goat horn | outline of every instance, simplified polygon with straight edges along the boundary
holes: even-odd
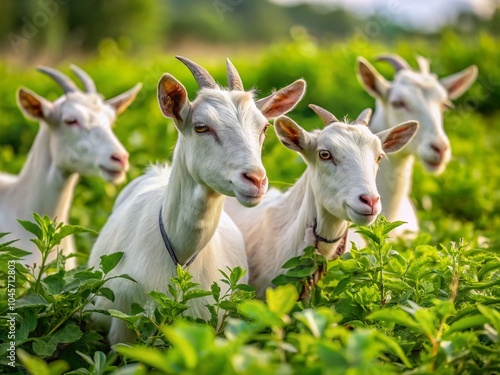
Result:
[[[73,64],[70,65],[71,70],[75,73],[82,83],[84,84],[85,90],[88,93],[97,93],[96,86],[93,80],[84,70],[77,66]]]
[[[244,89],[242,81],[240,76],[237,70],[234,65],[233,65],[229,59],[226,60],[227,75],[227,79],[229,90],[244,91]]]
[[[61,86],[65,93],[74,92],[79,90],[75,83],[68,77],[64,74],[54,69],[48,67],[40,66],[37,69],[37,70],[47,75],[53,79]]]
[[[430,61],[427,59],[421,56],[417,56],[417,61],[419,68],[420,72],[425,74],[429,74],[430,72]]]
[[[215,81],[211,75],[203,68],[197,64],[190,60],[181,56],[174,56],[179,60],[186,65],[193,75],[197,82],[200,88],[207,88],[216,89],[217,85]]]
[[[387,62],[393,66],[397,73],[401,70],[412,70],[411,66],[402,58],[399,56],[395,54],[387,54],[385,55],[381,55],[376,58],[376,61],[383,61]]]
[[[368,126],[372,115],[372,109],[368,108],[364,110],[363,110],[354,122],[353,125],[361,125]]]
[[[313,104],[309,104],[309,108],[311,108],[318,116],[324,123],[326,125],[327,125],[334,122],[340,122],[332,113],[325,109],[319,106]]]

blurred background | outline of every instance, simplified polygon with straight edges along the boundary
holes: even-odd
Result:
[[[172,122],[162,117],[156,103],[156,83],[163,72],[170,72],[186,85],[193,99],[197,88],[193,78],[182,64],[173,58],[176,53],[193,59],[208,69],[219,82],[225,83],[225,58],[229,57],[239,70],[247,89],[257,86],[260,97],[301,77],[307,79],[308,91],[306,97],[291,116],[307,129],[320,127],[320,122],[306,106],[311,102],[330,109],[337,116],[355,118],[362,109],[374,106],[374,101],[361,87],[355,76],[355,58],[362,55],[373,63],[375,56],[383,52],[397,52],[416,68],[415,55],[430,57],[432,70],[440,77],[454,73],[476,63],[479,69],[478,81],[456,102],[456,108],[445,114],[445,127],[450,137],[454,156],[446,172],[440,176],[429,176],[417,162],[414,183],[414,196],[422,224],[424,240],[434,244],[464,237],[471,242],[489,241],[497,246],[500,226],[500,126],[499,122],[500,86],[500,1],[496,0],[271,0],[221,0],[195,1],[173,0],[87,0],[5,0],[0,3],[0,171],[19,173],[38,129],[38,124],[23,117],[16,104],[15,94],[18,87],[25,86],[53,101],[63,93],[55,83],[34,70],[40,64],[56,67],[69,74],[69,63],[75,63],[85,69],[95,80],[99,91],[108,99],[141,81],[144,86],[135,103],[119,118],[115,131],[130,152],[132,166],[128,179],[136,178],[150,162],[170,160],[177,133]],[[71,222],[100,230],[110,212],[114,199],[121,188],[92,177],[83,177],[76,193],[71,215]],[[277,143],[274,132],[270,131],[265,145],[264,158],[272,186],[287,189],[306,168],[300,158]],[[83,262],[94,238],[90,235],[77,238]],[[375,66],[388,78],[392,78],[393,72],[389,66],[378,62]]]

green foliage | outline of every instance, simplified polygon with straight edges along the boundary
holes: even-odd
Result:
[[[16,302],[15,316],[18,323],[16,337],[17,357],[29,374],[59,374],[70,369],[70,374],[144,374],[148,373],[249,374],[302,373],[405,374],[497,373],[500,368],[500,310],[500,254],[488,250],[469,247],[463,240],[439,248],[422,243],[422,238],[417,238],[410,249],[389,241],[389,232],[402,223],[389,223],[381,216],[373,226],[357,228],[371,242],[366,249],[355,249],[328,263],[311,249],[306,249],[302,257],[294,258],[284,265],[285,277],[275,279],[283,285],[266,290],[266,302],[254,299],[253,288],[239,283],[245,271],[239,267],[221,273],[222,283],[228,285],[225,292],[214,282],[210,291],[202,290],[186,269],[179,266],[168,286],[168,294],[152,291],[145,306],[132,305],[131,314],[115,310],[108,310],[109,315],[122,320],[138,335],[136,344],[117,344],[110,350],[102,336],[90,329],[84,308],[97,294],[113,300],[113,293],[104,286],[109,272],[117,266],[124,254],[117,253],[101,257],[100,270],[53,270],[51,274],[38,279],[24,268],[26,289]],[[72,231],[38,216],[34,223],[23,225],[43,242]],[[202,298],[212,316],[207,322],[189,315],[189,301]],[[318,266],[325,267],[324,276],[310,282]],[[311,293],[301,300],[297,288],[302,289],[308,285]],[[5,359],[7,347],[4,343],[0,348]],[[11,255],[16,258],[19,250],[13,249]]]
[[[218,334],[223,331],[228,317],[238,316],[237,306],[244,301],[254,297],[254,287],[238,283],[246,271],[239,267],[231,269],[229,275],[221,270],[222,277],[221,281],[229,286],[227,290],[223,295],[219,286],[215,281],[211,287],[211,292],[199,288],[199,284],[192,281],[192,276],[178,264],[177,269],[177,276],[172,278],[168,286],[169,294],[153,291],[149,293],[150,301],[143,306],[132,304],[132,313],[126,314],[117,310],[109,310],[110,315],[125,322],[129,328],[136,333],[138,341],[144,345],[164,348],[168,346],[168,341],[165,335],[164,327],[171,325],[176,319],[184,318],[190,321],[205,322],[200,319],[194,319],[185,315],[189,307],[188,301],[196,298],[213,297],[209,299],[205,299],[207,302],[206,306],[212,318],[207,322]]]
[[[27,231],[35,235],[33,241],[42,255],[42,261],[39,267],[26,267],[16,263],[14,279],[0,289],[2,297],[15,297],[14,307],[8,304],[9,298],[2,298],[0,306],[0,314],[8,318],[0,320],[1,332],[0,336],[3,343],[0,347],[1,363],[5,364],[10,342],[15,340],[15,347],[20,351],[20,358],[28,369],[38,364],[38,360],[31,357],[29,353],[48,359],[61,358],[71,361],[82,362],[75,350],[90,351],[106,347],[101,341],[104,337],[87,327],[85,307],[98,295],[113,300],[114,296],[113,292],[104,286],[107,281],[116,278],[131,278],[126,275],[108,277],[107,274],[116,267],[124,253],[117,253],[101,257],[100,270],[77,268],[67,272],[64,268],[65,258],[60,252],[52,263],[46,264],[47,256],[55,250],[64,237],[77,233],[87,232],[88,230],[79,226],[65,225],[52,221],[46,216],[42,217],[34,213],[34,221],[18,221]],[[10,262],[18,260],[21,254],[19,250],[11,247],[9,242],[0,246],[2,253]],[[16,327],[14,340],[9,335],[9,318],[15,320]],[[40,371],[58,372],[60,367],[55,366]],[[6,281],[11,273],[1,270]]]

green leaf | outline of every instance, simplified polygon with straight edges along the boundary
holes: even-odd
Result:
[[[56,240],[60,241],[64,238],[71,235],[75,234],[84,233],[92,233],[96,235],[99,233],[91,229],[85,228],[81,226],[75,225],[63,225],[56,236],[55,235]]]
[[[308,277],[316,272],[318,266],[315,264],[311,264],[313,265],[304,266],[306,265],[302,266],[296,268],[288,269],[285,274],[286,276],[293,277],[303,278]]]
[[[300,256],[296,257],[291,258],[284,263],[282,267],[283,268],[285,269],[297,267],[297,266],[301,265],[302,261]]]
[[[82,337],[83,333],[80,328],[80,327],[75,324],[67,324],[61,329],[55,333],[51,339],[59,343],[72,343],[78,340]]]
[[[31,295],[27,295],[23,297],[16,301],[16,307],[17,309],[24,308],[29,308],[49,305],[49,304],[44,298],[39,295],[35,295],[33,294]]]
[[[103,287],[104,288],[100,288],[99,293],[99,295],[101,295],[113,302],[114,302],[115,298],[115,294],[114,293],[111,289]]]
[[[406,224],[406,222],[404,221],[396,221],[392,222],[386,222],[383,228],[383,229],[382,233],[385,235],[389,234],[392,230],[402,225]]]
[[[35,339],[32,346],[33,350],[35,354],[43,358],[51,356],[57,348],[57,342],[49,338],[42,338],[38,339]]]
[[[142,318],[139,316],[135,316],[129,315],[117,310],[111,309],[108,310],[108,311],[111,316],[125,321],[131,323],[133,323],[140,319]]]
[[[477,305],[478,309],[481,313],[482,315],[486,317],[497,332],[498,333],[500,333],[500,313],[497,311],[486,306],[482,305]]]
[[[380,321],[384,321],[388,323],[392,323],[401,325],[417,332],[422,332],[421,328],[417,322],[412,318],[410,314],[404,311],[397,309],[383,309],[374,312],[367,316],[367,319]]]
[[[412,365],[408,358],[399,344],[395,339],[391,337],[381,333],[378,333],[376,337],[378,341],[382,342],[392,353],[398,356],[405,365],[407,367],[412,369]]]
[[[500,268],[500,262],[491,262],[486,264],[481,268],[477,274],[477,277],[481,280],[483,277],[484,276],[492,271],[493,271]]]
[[[115,276],[111,278],[106,279],[106,280],[110,280],[114,278],[120,278],[125,279],[131,281],[135,283],[137,283],[137,281],[127,274],[120,274],[122,275]]]
[[[368,228],[364,227],[358,227],[356,231],[356,233],[358,233],[372,240],[374,243],[379,244],[380,242],[379,238]]]
[[[24,229],[31,233],[35,235],[36,238],[41,239],[42,239],[43,234],[41,228],[36,224],[30,221],[27,221],[18,219],[17,221],[19,222]]]
[[[18,241],[19,240],[14,240],[6,243],[0,244],[0,252],[2,256],[7,256],[11,258],[17,259],[21,259],[31,254],[31,252],[29,251],[22,250],[15,247],[7,246],[13,243]]]
[[[211,291],[207,291],[200,289],[193,289],[195,290],[191,290],[184,294],[182,303],[183,302],[184,303],[192,299],[194,299],[212,295],[212,293]]]
[[[241,278],[246,274],[246,270],[238,266],[230,270],[230,280],[232,285],[236,285]]]
[[[178,300],[179,292],[178,294],[178,290],[172,283],[168,284],[168,288],[169,292],[174,300]]]
[[[93,366],[94,364],[94,362],[92,358],[88,355],[77,350],[76,349],[76,353],[86,362],[90,365]]]
[[[64,277],[65,272],[64,271],[60,271],[60,272],[48,276],[43,279],[42,283],[50,294],[57,294],[61,293],[61,292],[65,286],[65,282]]]
[[[353,276],[347,276],[349,277],[345,277],[340,280],[334,290],[333,294],[335,295],[339,295],[345,291],[346,291],[353,281],[351,278]]]
[[[17,354],[20,361],[27,371],[32,375],[59,375],[65,373],[69,369],[69,365],[64,361],[60,360],[54,361],[49,364],[47,364],[41,359],[31,355],[21,349],[17,349]]]
[[[361,271],[362,269],[358,263],[356,259],[349,259],[338,263],[339,267],[342,272],[349,274]]]
[[[414,315],[414,319],[415,319],[420,329],[424,332],[429,336],[434,336],[437,329],[436,324],[437,326],[437,317],[428,309],[423,308],[416,311]]]
[[[220,298],[220,294],[221,290],[220,286],[215,282],[213,282],[211,286],[211,291],[216,302],[218,302]]]
[[[139,346],[128,346],[121,344],[113,346],[113,350],[122,355],[126,357],[134,360],[139,361],[147,365],[169,374],[176,373],[175,368],[173,368],[168,359],[166,355],[160,351],[156,349],[147,347]]]
[[[224,330],[224,334],[226,338],[230,341],[236,341],[245,342],[251,339],[253,335],[258,328],[250,323],[239,319],[229,318],[227,324]]]
[[[267,307],[265,303],[259,300],[247,300],[240,304],[239,309],[240,313],[244,316],[248,318],[253,320],[264,327],[274,327],[272,326],[280,327],[284,325],[283,320],[279,317]]]
[[[117,252],[115,253],[101,256],[100,265],[100,269],[101,267],[103,274],[107,274],[116,267],[122,258],[124,254],[123,252]]]
[[[88,280],[92,279],[101,280],[103,275],[104,274],[100,271],[85,270],[85,271],[76,272],[73,276],[75,279],[82,280]]]
[[[350,366],[342,352],[340,347],[334,343],[330,342],[322,342],[318,345],[318,349],[317,351],[319,359],[325,368],[328,369],[328,368],[335,369],[335,372],[332,371],[332,374],[346,374]]]
[[[456,332],[460,332],[476,327],[482,326],[489,321],[485,316],[478,314],[470,316],[467,316],[456,321],[452,324],[446,332],[446,336],[452,333]]]
[[[293,285],[285,285],[274,288],[268,288],[266,291],[266,299],[269,309],[280,317],[287,314],[291,311],[299,297],[298,293],[296,289]]]
[[[316,310],[311,309],[307,309],[296,313],[295,312],[294,316],[297,320],[301,322],[307,327],[314,337],[318,338],[323,336],[325,330],[329,322],[327,317],[323,314]],[[329,311],[333,314],[333,311]]]
[[[106,366],[106,356],[103,352],[99,351],[98,351],[94,353],[94,360],[93,360],[95,368],[98,372],[100,374],[104,374]]]
[[[272,280],[272,284],[276,286],[282,285],[286,285],[292,282],[293,279],[294,281],[297,279],[289,277],[283,274],[281,274],[277,276]]]
[[[21,342],[28,338],[30,332],[31,332],[36,328],[38,321],[34,311],[30,310],[31,309],[27,309],[23,312],[23,316],[21,321],[20,326],[16,331],[16,341]]]
[[[253,286],[245,284],[238,284],[237,286],[236,284],[235,290],[240,290],[246,292],[255,292],[255,288]]]
[[[185,365],[187,369],[194,369],[197,365],[202,353],[213,345],[215,335],[211,327],[207,325],[195,324],[189,324],[179,320],[174,326],[167,326],[162,329],[164,333],[173,346],[182,357]]]

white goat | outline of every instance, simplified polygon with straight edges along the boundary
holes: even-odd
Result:
[[[259,206],[246,210],[234,200],[228,200],[225,209],[243,233],[250,269],[250,284],[256,287],[257,297],[264,298],[266,288],[270,287],[272,279],[282,272],[281,266],[290,258],[300,255],[305,247],[312,246],[330,260],[343,252],[349,221],[362,225],[371,224],[380,212],[380,204],[375,179],[379,163],[384,154],[398,151],[412,138],[418,127],[416,122],[410,121],[375,135],[367,127],[371,113],[370,109],[363,111],[353,125],[342,123],[331,113],[320,107],[311,105],[312,109],[316,112],[326,125],[325,129],[308,132],[286,116],[279,117],[274,124],[279,140],[289,149],[299,152],[308,166],[301,177],[287,193],[270,192]]]
[[[18,105],[27,117],[40,121],[40,128],[19,177],[0,173],[0,232],[8,232],[12,233],[5,239],[20,239],[16,246],[33,252],[23,261],[31,265],[35,263],[40,265],[41,255],[30,240],[32,236],[23,229],[16,219],[31,220],[33,212],[55,218],[60,222],[67,222],[73,194],[79,175],[99,175],[105,180],[117,183],[123,180],[128,166],[128,154],[113,133],[111,128],[118,114],[122,113],[133,101],[141,86],[140,84],[115,98],[104,101],[97,92],[93,80],[80,68],[73,66],[71,68],[85,86],[85,92],[80,91],[73,81],[60,72],[46,67],[41,67],[37,69],[52,78],[63,88],[65,94],[53,103],[23,87],[17,93]],[[74,253],[74,246],[72,237],[67,237],[61,245],[66,256]],[[66,264],[68,268],[76,266],[76,258],[71,257]],[[55,253],[49,260],[54,259]]]
[[[396,72],[393,82],[389,82],[381,75],[363,58],[358,58],[358,73],[362,84],[368,93],[376,99],[376,109],[369,127],[376,133],[404,121],[415,120],[419,122],[419,130],[413,139],[403,151],[381,162],[380,171],[377,177],[377,185],[382,198],[383,212],[389,221],[401,220],[408,223],[393,231],[394,236],[400,234],[404,231],[418,232],[419,227],[415,209],[410,199],[414,156],[418,156],[430,173],[442,173],[451,157],[450,143],[445,133],[443,125],[443,112],[448,107],[452,107],[451,100],[458,98],[477,78],[477,67],[473,66],[450,76],[440,79],[430,72],[430,65],[428,60],[422,57],[417,58],[420,71],[414,71],[405,60],[396,55],[382,55],[377,60],[389,62],[395,68]]]
[[[129,274],[137,283],[116,279],[106,284],[115,292],[115,302],[102,298],[96,300],[96,308],[129,311],[131,302],[144,303],[147,299],[147,293],[153,290],[168,293],[167,285],[176,272],[176,264],[188,265],[194,281],[207,288],[221,277],[219,271],[238,266],[248,269],[243,238],[235,224],[222,209],[226,195],[235,196],[244,206],[254,206],[260,202],[267,188],[267,177],[261,161],[261,149],[269,119],[291,110],[302,97],[305,89],[305,81],[300,80],[255,103],[252,93],[244,91],[242,82],[234,66],[227,60],[228,84],[229,90],[221,89],[205,69],[185,58],[177,57],[190,69],[201,88],[196,99],[190,104],[184,86],[169,74],[164,74],[159,81],[158,98],[160,109],[165,116],[173,119],[179,134],[171,168],[153,168],[125,188],[118,199],[113,212],[100,234],[93,248],[89,262],[89,266],[97,266],[102,255],[122,251],[125,255],[112,274]],[[99,325],[110,326],[109,339],[111,343],[133,341],[133,335],[122,321],[94,313],[93,320]],[[194,299],[190,309],[190,315],[208,319],[209,313],[205,306],[211,299]],[[221,289],[227,290],[227,285],[220,283]]]

